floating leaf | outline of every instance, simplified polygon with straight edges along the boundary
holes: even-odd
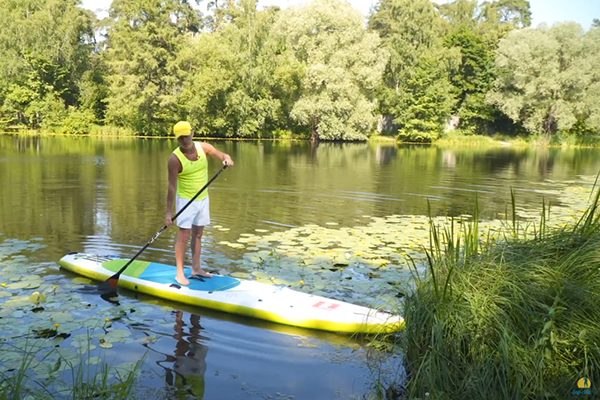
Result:
[[[50,319],[55,323],[60,323],[60,324],[73,321],[73,317],[70,313],[64,312],[58,312],[54,314],[53,314]]]
[[[106,334],[105,338],[107,341],[116,342],[129,342],[134,340],[129,340],[128,337],[131,336],[131,332],[128,330],[113,330],[115,331],[110,331]]]
[[[27,281],[20,281],[18,282],[9,284],[8,286],[7,284],[7,289],[15,290],[18,289],[22,289],[28,287],[31,282]]]
[[[244,272],[240,272],[238,271],[230,274],[231,277],[242,279],[251,279],[252,277],[252,275],[248,273]]]
[[[28,284],[26,288],[29,289],[34,289],[39,288],[42,282],[41,280],[39,281],[32,281]]]
[[[102,359],[99,357],[91,357],[87,360],[87,364],[90,365],[94,365],[98,364],[102,362]]]

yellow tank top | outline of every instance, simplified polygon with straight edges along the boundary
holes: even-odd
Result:
[[[178,158],[182,165],[182,171],[178,174],[177,192],[178,196],[184,199],[189,200],[193,198],[196,194],[208,181],[207,170],[208,168],[206,156],[199,142],[194,142],[198,155],[198,159],[194,161],[189,160],[181,151],[178,146],[173,152]],[[195,200],[200,200],[206,198],[208,194],[207,187]]]

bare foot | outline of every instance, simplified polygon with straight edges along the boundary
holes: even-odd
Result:
[[[199,270],[192,270],[192,274],[195,275],[204,277],[208,278],[212,278],[214,276],[201,268],[197,269]]]
[[[180,275],[178,274],[175,279],[176,279],[176,281],[182,285],[189,285],[190,283],[188,279],[183,275]]]

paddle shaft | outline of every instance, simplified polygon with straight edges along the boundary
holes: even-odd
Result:
[[[122,273],[140,254],[162,234],[168,227],[165,223],[165,225],[139,250],[137,254],[124,265],[117,273],[112,276],[107,280],[110,284],[112,288],[115,288],[119,277]],[[178,211],[172,219],[173,222],[200,194],[227,168],[227,165],[224,165],[215,176],[194,195],[181,210]]]

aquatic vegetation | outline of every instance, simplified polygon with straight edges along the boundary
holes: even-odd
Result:
[[[353,226],[344,226],[335,221],[326,221],[321,225],[308,225],[279,232],[257,229],[251,233],[243,233],[233,242],[220,242],[242,256],[232,261],[231,255],[212,258],[218,264],[229,267],[230,275],[278,285],[290,286],[299,290],[377,308],[392,309],[406,316],[419,330],[409,329],[407,338],[414,341],[406,352],[415,394],[422,389],[435,393],[434,382],[422,382],[423,374],[414,372],[416,363],[423,362],[422,371],[434,371],[441,359],[423,361],[426,338],[432,339],[441,348],[446,330],[464,324],[470,331],[451,331],[457,344],[446,349],[458,358],[457,365],[468,359],[455,346],[479,343],[481,358],[485,354],[498,358],[502,351],[516,351],[526,374],[533,370],[522,337],[512,333],[511,328],[527,328],[540,355],[536,362],[548,365],[567,359],[574,364],[581,356],[597,369],[592,339],[595,331],[586,321],[564,327],[564,305],[582,290],[585,295],[597,287],[584,285],[579,281],[591,273],[583,268],[594,256],[594,252],[575,254],[558,272],[544,269],[552,260],[567,256],[556,251],[558,244],[570,251],[574,232],[568,230],[585,210],[590,181],[582,180],[548,192],[561,199],[561,204],[515,206],[491,220],[481,220],[477,214],[454,216],[391,215],[383,217],[365,216]],[[120,305],[108,307],[88,303],[80,293],[92,281],[81,277],[57,281],[47,276],[56,263],[30,263],[26,255],[44,246],[37,240],[24,241],[0,237],[0,330],[0,399],[46,396],[48,391],[73,390],[102,397],[134,378],[115,359],[117,352],[127,345],[155,340],[134,328],[145,325],[144,315],[161,307],[160,302],[148,306],[126,297],[120,298]],[[389,353],[399,352],[399,336],[372,338],[369,347]],[[596,223],[585,220],[578,225],[577,235],[592,240]],[[440,381],[460,379],[480,370],[464,368],[459,376],[450,373]],[[432,321],[441,315],[449,318],[432,337]],[[518,288],[520,302],[514,303],[500,296]],[[563,330],[576,326],[581,337],[565,336]],[[578,281],[566,270],[570,263],[578,263],[572,271],[582,274]],[[506,340],[501,342],[495,326],[501,320]],[[456,293],[466,293],[473,286],[483,291],[466,298]],[[519,267],[532,264],[531,275],[519,275]],[[490,314],[481,317],[468,306],[477,306]],[[568,355],[582,343],[589,347],[584,352]],[[563,229],[564,237],[554,237],[550,227]],[[172,329],[170,322],[152,322],[157,327]],[[584,306],[577,315],[590,311],[590,322],[598,316]],[[552,302],[541,296],[546,290],[553,290]],[[510,317],[515,307],[523,327]],[[498,273],[514,280],[511,284],[497,278]],[[492,347],[492,343],[505,343],[506,349]],[[481,262],[466,267],[465,259]],[[554,321],[544,332],[540,324]],[[391,387],[387,379],[379,392]],[[538,306],[532,308],[529,302],[535,297]],[[452,307],[461,312],[457,316],[451,316]],[[547,379],[543,375],[532,375],[532,379]],[[228,231],[228,227],[214,226],[220,231]],[[500,371],[499,360],[492,371]],[[591,377],[598,370],[590,369]],[[407,298],[408,310],[403,310]]]
[[[536,223],[525,227],[515,218],[508,218],[501,235],[495,243],[479,246],[481,226],[477,227],[477,220],[466,222],[452,221],[449,227],[437,227],[432,218],[430,244],[427,254],[428,273],[423,277],[417,274],[415,290],[406,296],[405,315],[407,329],[402,341],[408,374],[408,393],[411,398],[478,399],[504,399],[567,398],[576,387],[578,380],[584,376],[596,382],[600,379],[600,286],[598,262],[600,258],[600,215],[598,211],[600,190],[591,197],[588,208],[570,224],[548,218],[549,212],[544,205]],[[516,211],[516,203],[513,197],[512,211]]]
[[[35,341],[31,344],[27,343],[24,348],[20,349],[4,344],[3,353],[12,355],[13,359],[17,360],[18,366],[5,372],[0,372],[0,400],[41,399],[57,398],[72,399],[131,399],[135,381],[140,371],[145,355],[138,362],[113,368],[106,363],[100,364],[102,360],[98,357],[92,357],[82,352],[68,356],[60,350],[53,349],[48,351],[43,342]],[[36,373],[36,377],[32,378],[30,373],[33,369]],[[44,355],[39,356],[40,350]],[[68,373],[61,374],[64,370]]]
[[[143,362],[143,358],[134,363],[126,362],[115,362],[116,354],[113,346],[125,343],[144,342],[146,336],[131,329],[132,324],[142,325],[144,315],[148,308],[125,300],[118,306],[103,309],[86,302],[79,292],[90,281],[73,279],[73,283],[57,285],[52,281],[41,277],[54,267],[53,263],[43,264],[31,264],[25,255],[42,247],[39,243],[6,238],[0,245],[0,360],[0,400],[66,398],[130,399],[133,384]]]
[[[255,233],[242,233],[235,242],[223,241],[219,244],[239,250],[240,260],[214,258],[215,262],[229,268],[224,273],[243,279],[255,279],[264,283],[289,286],[304,292],[351,302],[374,308],[401,309],[403,304],[397,300],[414,286],[413,265],[421,276],[426,275],[428,258],[426,252],[430,238],[430,226],[434,226],[441,230],[449,228],[452,223],[464,225],[475,219],[480,233],[477,239],[478,247],[501,240],[508,230],[514,236],[532,235],[542,209],[550,226],[558,227],[574,223],[585,208],[591,181],[583,178],[576,182],[570,182],[568,186],[547,191],[548,195],[557,196],[562,200],[560,204],[550,207],[546,204],[515,207],[512,211],[499,214],[497,219],[480,220],[478,216],[463,215],[452,218],[446,215],[431,217],[424,215],[392,215],[384,217],[363,216],[364,221],[352,226],[339,226],[336,222],[328,221],[321,225],[312,224],[277,232],[268,232],[262,229]],[[465,238],[469,238],[468,233],[457,232]],[[511,224],[518,220],[521,224]]]

